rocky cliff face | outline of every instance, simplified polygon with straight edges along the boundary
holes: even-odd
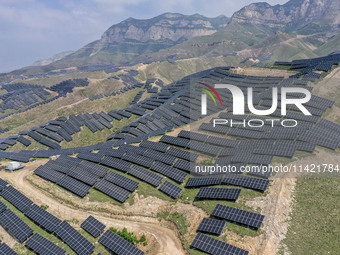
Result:
[[[257,3],[251,4],[243,8],[232,16],[231,22],[244,23],[250,23],[254,25],[267,26],[275,30],[284,28],[289,29],[296,29],[314,21],[318,21],[319,24],[327,25],[334,29],[338,29],[340,22],[340,0],[291,0],[285,4],[272,6],[267,3]]]
[[[109,28],[102,36],[101,40],[108,43],[119,42],[126,42],[133,40],[141,42],[165,40],[169,40],[175,42],[179,40],[188,39],[198,36],[208,35],[214,33],[220,28],[226,26],[228,19],[224,15],[214,19],[210,19],[200,15],[184,16],[186,15],[167,13],[160,16],[147,20],[138,20],[131,18]]]
[[[220,29],[226,26],[229,20],[226,16],[221,16],[214,18],[208,18],[197,14],[189,16],[172,13],[168,13],[146,20],[139,20],[130,18],[116,25],[111,26],[102,36],[100,40],[96,41],[93,46],[92,56],[110,44],[121,43],[133,44],[134,43],[146,43],[150,42],[165,43],[172,45],[199,36],[211,35]]]

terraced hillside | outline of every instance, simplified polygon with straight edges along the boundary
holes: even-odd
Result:
[[[1,236],[7,245],[1,245],[0,249],[11,249],[18,254],[34,253],[77,254],[188,254],[229,254],[275,254],[280,250],[305,251],[308,247],[301,250],[289,237],[282,242],[287,232],[292,231],[288,221],[297,175],[281,176],[266,170],[263,166],[286,164],[312,159],[337,161],[340,144],[340,122],[331,115],[338,111],[339,103],[334,93],[319,95],[318,86],[326,81],[330,71],[337,67],[340,61],[340,54],[320,58],[275,63],[295,71],[290,77],[276,76],[259,76],[238,74],[230,67],[216,67],[191,74],[173,82],[160,77],[151,78],[141,69],[126,71],[116,70],[110,79],[121,82],[121,88],[103,86],[103,91],[89,95],[88,99],[70,107],[62,116],[53,116],[48,120],[26,128],[18,125],[2,134],[0,156],[5,164],[9,160],[23,162],[26,167],[15,172],[0,171],[0,214]],[[291,104],[286,115],[281,117],[280,108],[269,116],[280,120],[278,124],[292,118],[298,122],[297,127],[287,129],[267,121],[264,116],[255,116],[247,109],[244,115],[232,115],[233,104],[231,92],[220,89],[221,103],[208,100],[206,116],[201,114],[201,88],[218,83],[232,84],[244,91],[249,87],[254,89],[253,101],[256,108],[263,110],[271,107],[271,87],[281,88],[302,87],[312,92],[311,100],[304,105],[312,115],[307,117]],[[82,81],[73,80],[71,85],[65,81],[49,88],[67,98],[79,92],[75,86],[83,85]],[[216,118],[250,122],[258,121],[265,124],[256,128],[228,125],[214,127],[212,123]],[[232,166],[233,170],[217,174],[210,174],[203,170],[214,164]],[[117,101],[111,105],[107,104],[99,111],[94,111],[90,108],[102,100]],[[258,166],[258,171],[244,173],[242,168]],[[87,105],[87,112],[79,113],[75,110],[83,104]],[[36,86],[21,84],[18,90],[31,89]],[[19,86],[9,82],[3,89]],[[329,251],[334,253],[338,247],[331,246]],[[89,84],[82,89],[88,89],[93,81],[89,80]],[[292,215],[299,211],[296,204]],[[314,247],[316,254],[322,252]],[[12,118],[21,113],[13,113]]]

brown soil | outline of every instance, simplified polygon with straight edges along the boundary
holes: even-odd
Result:
[[[258,76],[282,76],[286,78],[297,73],[298,72],[288,70],[272,69],[266,68],[252,67],[249,67],[245,68],[240,68],[234,69],[236,73],[245,75]]]
[[[185,215],[189,223],[188,233],[184,237],[190,244],[195,235],[193,235],[203,218],[208,216],[203,210],[191,204],[176,203],[175,204],[152,197],[144,198],[136,197],[133,206],[126,203],[122,207],[111,203],[90,202],[87,198],[83,199],[78,198],[58,187],[31,174],[37,166],[43,164],[48,160],[40,160],[40,161],[29,163],[25,169],[13,173],[5,172],[0,172],[0,177],[10,182],[15,187],[39,205],[43,204],[49,206],[48,211],[52,213],[61,219],[66,220],[76,220],[80,222],[84,221],[89,215],[93,215],[106,225],[121,228],[125,227],[138,234],[146,233],[149,242],[148,249],[148,254],[186,254],[179,237],[178,232],[174,225],[168,222],[164,221],[159,222],[155,217],[157,213],[166,210],[175,211]],[[294,188],[295,179],[289,179],[279,178],[274,180],[266,197],[260,197],[247,202],[249,206],[262,208],[262,212],[266,217],[263,226],[264,233],[256,237],[242,237],[230,232],[227,233],[228,242],[242,248],[250,251],[250,254],[275,254],[281,240],[286,232],[288,223],[286,222],[290,209],[291,193]],[[16,242],[0,227],[0,234],[3,240],[12,247]],[[67,204],[70,200],[73,204]]]
[[[152,236],[155,241],[148,245],[153,247],[151,254],[186,254],[176,232],[168,228],[159,225],[159,223],[157,219],[146,216],[125,216],[121,207],[112,205],[107,207],[118,207],[113,211],[117,211],[119,207],[122,214],[117,216],[109,212],[100,212],[97,203],[85,202],[86,206],[85,205],[86,210],[79,208],[75,209],[73,206],[61,203],[47,192],[35,187],[31,182],[27,180],[27,177],[32,176],[32,172],[40,165],[45,163],[48,160],[43,160],[28,164],[25,169],[13,173],[5,172],[0,172],[0,178],[7,180],[16,188],[39,205],[49,205],[48,211],[55,215],[62,220],[76,220],[80,222],[84,221],[91,214],[106,225],[121,228],[126,227],[129,231],[133,231],[135,233],[145,233],[150,237]],[[155,207],[154,198],[151,202],[149,199],[144,199],[143,203],[137,203],[130,207],[135,207],[137,215],[141,212],[147,212]],[[0,233],[4,242],[13,247],[16,242],[0,227]],[[134,210],[130,208],[130,214]]]

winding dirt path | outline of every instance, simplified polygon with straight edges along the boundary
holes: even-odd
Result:
[[[17,172],[12,173],[6,172],[0,172],[0,178],[4,179],[12,184],[16,188],[32,200],[39,205],[43,204],[49,206],[48,211],[64,220],[69,219],[76,219],[80,222],[84,221],[91,214],[106,225],[121,228],[125,227],[136,233],[146,233],[151,235],[156,239],[159,244],[157,253],[152,252],[153,254],[168,255],[179,254],[177,255],[186,254],[186,253],[175,231],[165,227],[160,226],[158,219],[146,217],[123,216],[127,220],[113,218],[111,214],[92,211],[84,211],[80,209],[74,209],[64,204],[60,203],[41,190],[35,187],[28,181],[26,179],[38,165],[42,164],[44,162],[40,161]],[[8,241],[11,246],[15,244],[14,240],[8,235],[0,231],[0,234],[5,237],[3,241]]]

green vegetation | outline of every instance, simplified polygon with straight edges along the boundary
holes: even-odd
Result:
[[[293,205],[292,212],[290,216],[291,219],[286,237],[283,241],[283,245],[280,250],[280,254],[285,254],[286,250],[291,254],[308,254],[312,255],[327,254],[340,254],[339,238],[340,234],[339,200],[340,200],[340,178],[301,178],[297,180]]]
[[[63,97],[50,103],[35,108],[29,111],[11,116],[0,121],[0,125],[8,128],[11,130],[2,135],[6,136],[16,134],[22,130],[26,130],[44,123],[48,123],[52,119],[63,116],[68,116],[71,114],[76,114],[88,112],[98,112],[103,111],[107,112],[113,109],[117,109],[128,106],[140,89],[138,88],[133,89],[121,95],[106,97],[92,101],[85,99],[89,96],[90,92],[85,90],[91,89],[89,88],[79,88],[74,93],[68,94],[66,98]],[[94,89],[96,88],[97,84],[93,84],[89,86]]]
[[[121,205],[121,203],[120,203],[103,193],[95,189],[91,189],[88,194],[87,196],[91,202],[110,202],[119,205]]]
[[[86,72],[78,72],[66,74],[48,76],[36,78],[26,79],[19,82],[30,84],[33,84],[47,86],[49,87],[66,80],[71,79],[89,78],[90,79],[101,79],[106,78],[110,76],[112,76],[112,74],[108,74],[103,71],[90,71]],[[16,83],[19,81],[14,81],[11,83]]]
[[[103,142],[105,142],[108,136],[112,134],[126,125],[137,118],[139,118],[137,116],[133,115],[130,119],[125,118],[120,121],[116,120],[115,119],[112,123],[113,127],[112,129],[107,129],[107,128],[101,131],[100,130],[95,133],[93,133],[85,126],[82,127],[80,132],[77,133],[72,136],[73,141],[69,142],[63,141],[61,144],[62,148],[70,148],[89,145],[98,143]]]
[[[189,224],[186,217],[184,215],[177,212],[162,212],[157,214],[157,217],[160,218],[171,221],[172,222],[176,225],[181,235],[183,235],[187,233],[189,226]]]
[[[42,207],[45,211],[46,210],[50,207],[47,205],[41,205],[41,209]]]
[[[200,165],[206,166],[210,166],[213,165],[213,161],[209,159],[204,159],[206,160],[203,160],[197,163]]]
[[[112,226],[109,230],[118,235],[130,243],[136,246],[137,245],[140,243],[142,243],[145,247],[147,244],[146,238],[145,234],[142,235],[140,239],[139,240],[133,232],[128,232],[126,228],[124,228],[121,231],[113,227]]]
[[[62,242],[62,241],[52,234],[50,234],[42,229],[25,216],[24,214],[17,209],[11,204],[5,200],[0,198],[0,202],[1,201],[18,216],[27,224],[33,229],[35,233],[38,233],[65,250],[66,250],[67,253],[71,255],[75,254],[72,250],[72,249]],[[14,246],[14,250],[19,254],[24,254],[28,255],[35,254],[26,248],[24,244],[19,244],[19,243]]]
[[[291,158],[275,156],[273,160],[273,163],[278,163],[284,165],[286,165],[299,159],[314,155],[313,154],[313,153],[302,151],[296,151],[293,158]]]

